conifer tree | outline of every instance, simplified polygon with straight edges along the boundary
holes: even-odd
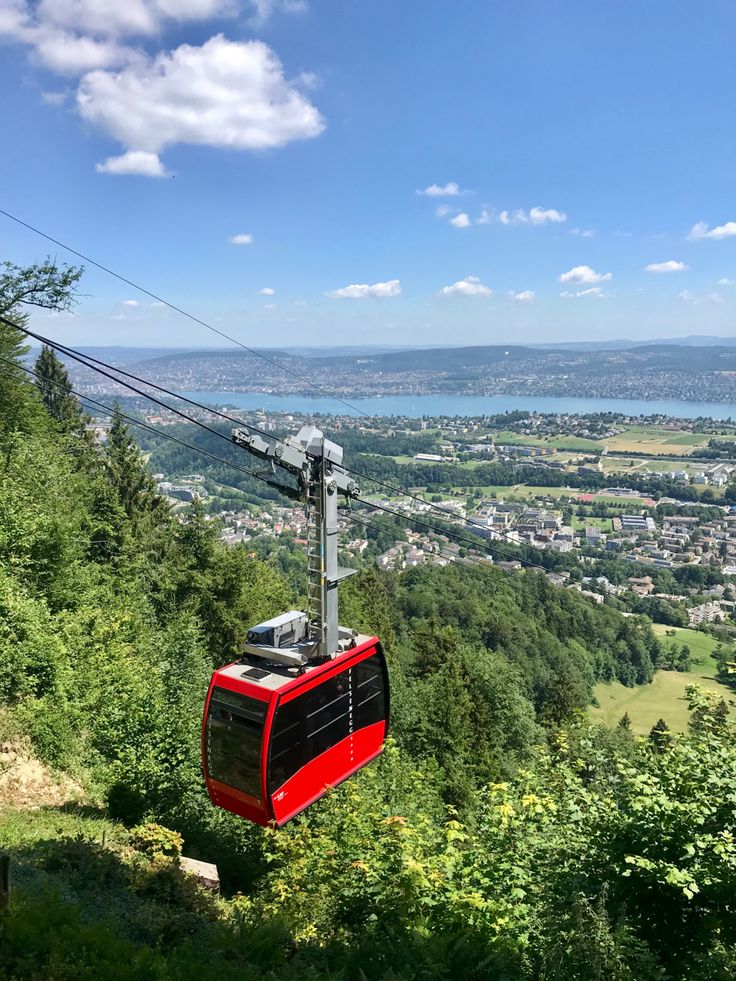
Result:
[[[157,495],[154,482],[143,461],[136,445],[124,420],[119,407],[116,403],[105,451],[105,463],[109,481],[116,491],[119,500],[129,517],[135,518],[158,508],[161,500]]]
[[[672,742],[672,738],[670,730],[664,719],[660,718],[651,729],[649,735],[649,739],[653,746],[657,751],[662,752],[670,746]]]
[[[631,722],[630,717],[627,710],[617,724],[619,729],[628,731],[631,730]]]
[[[79,432],[83,425],[83,416],[78,401],[71,395],[72,387],[67,371],[52,349],[44,344],[35,365],[36,382],[47,410],[66,432]]]

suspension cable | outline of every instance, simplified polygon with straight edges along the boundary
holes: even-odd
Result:
[[[50,235],[6,210],[0,209],[0,214],[21,226],[72,254],[109,275],[219,336],[235,344],[252,355],[281,370],[286,372],[298,380],[331,399],[339,402],[358,414],[368,417],[369,413],[346,400],[332,393],[287,366],[244,344],[232,336],[150,290],[144,287]]]

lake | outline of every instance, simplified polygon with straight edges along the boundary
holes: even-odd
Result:
[[[345,397],[347,401],[371,416],[402,416],[415,418],[445,416],[469,416],[492,415],[509,411],[524,410],[545,413],[584,414],[595,412],[614,412],[633,416],[657,414],[690,419],[702,416],[718,419],[736,418],[736,404],[715,402],[699,402],[668,400],[605,399],[556,397],[498,396],[409,395],[365,398]],[[279,411],[323,415],[359,415],[335,399],[327,397],[313,397],[241,392],[192,391],[182,393],[187,397],[216,407],[229,406],[247,410]]]

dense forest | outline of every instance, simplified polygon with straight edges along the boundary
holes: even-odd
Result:
[[[340,620],[383,637],[392,683],[392,734],[383,757],[280,831],[257,828],[209,805],[199,764],[202,703],[212,669],[235,658],[248,625],[289,608],[301,599],[275,562],[220,543],[217,529],[197,505],[176,519],[158,496],[138,448],[119,413],[104,446],[93,444],[61,363],[44,349],[31,377],[22,367],[25,350],[21,333],[0,324],[0,744],[21,748],[80,787],[80,802],[32,810],[0,800],[0,842],[13,861],[14,885],[9,909],[0,915],[0,976],[16,979],[159,979],[362,978],[727,979],[736,974],[736,734],[723,708],[692,689],[690,734],[676,737],[661,726],[637,740],[624,723],[612,732],[586,722],[594,681],[616,678],[628,685],[648,683],[662,655],[647,619],[592,605],[574,592],[556,589],[537,571],[511,576],[491,567],[418,568],[397,576],[366,569],[345,583]],[[47,276],[7,269],[6,282],[30,283],[39,302],[64,307],[76,272],[45,267]],[[178,870],[181,850],[219,866],[223,894],[213,897]],[[0,314],[18,321],[18,307],[0,292]]]

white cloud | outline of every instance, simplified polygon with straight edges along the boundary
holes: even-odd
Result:
[[[650,263],[645,267],[645,271],[657,273],[667,273],[684,271],[688,268],[684,262],[673,260],[670,260],[658,263]]]
[[[554,209],[545,209],[538,207],[532,207],[528,214],[528,219],[531,224],[562,223],[566,222],[567,216],[564,212]]]
[[[509,299],[516,303],[529,305],[535,303],[536,292],[529,290],[517,292],[511,291],[508,294]]]
[[[446,216],[451,213],[453,209],[451,205],[447,204],[443,204],[438,206],[435,210],[436,216],[441,218]]]
[[[483,208],[480,215],[476,220],[476,224],[484,225],[487,224],[491,224],[493,220],[493,211],[489,209]]]
[[[144,59],[145,55],[121,42],[123,38],[150,37],[160,33],[168,20],[179,22],[197,21],[236,14],[241,0],[129,0],[113,3],[108,0],[43,0],[33,3],[28,0],[0,0],[0,34],[30,46],[36,58],[49,68],[61,74],[77,74],[94,69],[119,66],[136,59]]]
[[[577,237],[588,238],[593,238],[595,235],[595,231],[591,229],[582,229],[578,227],[571,229],[571,234]]]
[[[700,221],[694,225],[688,234],[687,239],[692,240],[711,239],[718,240],[733,236],[736,236],[736,221],[729,221],[722,225],[711,228],[704,222]]]
[[[377,298],[395,297],[401,295],[400,281],[395,279],[390,281],[371,284],[352,284],[327,293],[327,297],[339,299],[345,298],[352,299]]]
[[[269,287],[265,287],[259,290],[259,294],[265,296],[271,296],[275,295],[275,290]]]
[[[689,290],[684,290],[680,292],[679,296],[683,301],[698,305],[705,303],[714,303],[719,304],[724,302],[723,297],[718,292],[713,292],[706,294],[698,294],[694,293]]]
[[[535,206],[528,210],[522,209],[517,209],[513,212],[506,210],[501,211],[498,217],[500,223],[507,226],[514,225],[543,225],[549,223],[563,223],[567,221],[567,215],[563,212],[556,209],[546,209]]]
[[[588,297],[595,298],[605,298],[610,296],[611,294],[605,292],[599,287],[590,287],[590,288],[580,291],[573,292],[567,291],[560,292],[560,296],[564,298],[584,298]]]
[[[597,272],[589,266],[585,265],[581,265],[570,269],[570,270],[560,275],[559,282],[569,284],[590,284],[612,280],[612,275],[610,272],[603,274]]]
[[[262,27],[276,12],[293,13],[302,13],[308,10],[308,3],[303,0],[250,0],[251,5],[254,9],[254,13],[250,20],[252,25],[256,27]],[[175,3],[178,0],[171,0]]]
[[[234,245],[251,245],[254,241],[253,235],[246,233],[239,233],[230,237],[228,241]]]
[[[151,36],[159,32],[167,19],[183,23],[237,14],[240,0],[126,0],[120,3],[107,0],[40,0],[36,4],[22,0],[4,0],[0,13],[0,29],[7,24],[2,12],[9,10],[16,12],[15,22],[22,27],[56,28],[82,35],[92,35],[104,37]],[[270,0],[271,5],[285,5],[285,0]],[[267,0],[252,0],[254,4]]]
[[[457,228],[464,228],[469,227],[471,223],[468,214],[462,212],[450,219],[450,224]]]
[[[123,306],[130,307],[134,308],[140,305],[139,301],[132,299],[127,300],[123,301]]]
[[[96,172],[115,175],[138,175],[150,177],[167,177],[167,172],[157,154],[143,151],[129,151],[119,156],[107,158],[104,162],[95,164]]]
[[[437,197],[452,197],[464,194],[468,192],[461,189],[459,185],[455,182],[449,182],[444,185],[432,184],[423,190],[419,190],[415,193],[422,196]]]
[[[476,296],[487,297],[492,294],[492,290],[483,284],[479,278],[474,276],[469,276],[449,286],[442,287],[439,291],[439,295],[444,296],[460,295],[467,296]]]
[[[728,278],[723,278],[717,281],[717,285],[722,286],[731,287],[736,286],[736,281]]]
[[[184,44],[173,51],[131,64],[117,73],[99,70],[87,74],[81,81],[77,95],[78,112],[87,120],[96,124],[131,150],[155,153],[173,144],[191,144],[252,151],[282,146],[291,141],[317,136],[325,127],[320,113],[284,76],[280,60],[263,42],[230,42],[220,34],[199,47]]]
[[[44,103],[51,106],[58,107],[64,104],[68,96],[68,92],[62,91],[45,91],[41,93],[41,97]]]
[[[90,70],[117,66],[133,59],[136,55],[133,50],[110,39],[98,39],[86,36],[81,36],[64,31],[43,27],[33,30],[32,38],[36,57],[48,68],[62,75],[75,75]]]

